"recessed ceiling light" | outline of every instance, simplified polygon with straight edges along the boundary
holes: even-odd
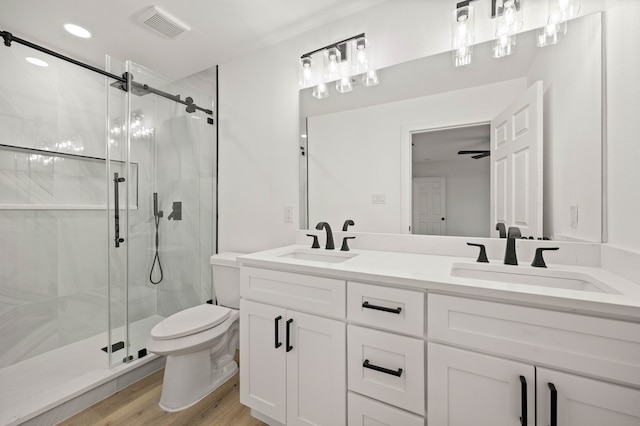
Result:
[[[74,24],[65,24],[64,26],[65,30],[74,35],[81,38],[89,38],[91,37],[91,33],[87,30],[84,28]]]
[[[48,63],[43,60],[37,58],[31,57],[26,57],[25,60],[30,63],[37,66],[42,67],[48,67],[49,65]]]

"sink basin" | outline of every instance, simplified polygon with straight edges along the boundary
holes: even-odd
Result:
[[[337,251],[331,251],[320,249],[295,249],[295,250],[281,255],[277,257],[283,258],[326,263],[340,263],[359,255],[356,253]]]
[[[587,274],[572,271],[530,267],[526,266],[496,265],[479,263],[453,263],[450,275],[454,276],[489,281],[495,281],[518,284],[592,292],[618,294],[620,293]]]

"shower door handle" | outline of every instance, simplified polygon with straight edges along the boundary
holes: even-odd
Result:
[[[115,237],[114,239],[116,248],[120,247],[120,243],[124,242],[124,238],[120,238],[119,233],[120,232],[119,227],[119,183],[124,182],[126,178],[122,177],[118,177],[118,173],[114,173],[114,221]]]

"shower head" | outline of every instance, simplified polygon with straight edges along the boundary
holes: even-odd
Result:
[[[131,76],[130,81],[128,78],[129,73],[125,72],[122,76],[124,78],[124,82],[119,80],[114,82],[109,85],[116,88],[117,88],[126,92],[127,90],[127,79],[131,84],[131,93],[137,96],[143,96],[151,92],[142,84],[133,81],[133,76]]]

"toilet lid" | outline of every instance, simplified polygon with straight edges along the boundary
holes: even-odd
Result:
[[[231,310],[225,307],[208,304],[203,304],[176,313],[166,318],[157,324],[151,331],[151,337],[160,340],[172,339],[190,335],[212,328],[223,322],[229,317]]]

